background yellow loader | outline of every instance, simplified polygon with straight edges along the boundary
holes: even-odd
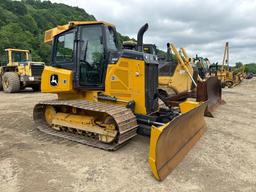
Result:
[[[36,91],[40,90],[41,79],[41,75],[44,68],[44,63],[42,62],[36,62],[32,61],[31,56],[31,54],[29,50],[16,49],[9,48],[4,51],[6,51],[7,63],[0,67],[0,90],[2,89],[7,93],[14,93],[19,91],[27,87],[32,87],[34,91]]]

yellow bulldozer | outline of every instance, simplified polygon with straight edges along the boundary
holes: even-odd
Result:
[[[2,90],[7,93],[14,93],[26,88],[27,87],[32,87],[34,91],[39,91],[40,89],[41,79],[41,75],[45,64],[42,62],[36,62],[32,61],[31,56],[31,51],[27,50],[8,48],[9,49],[5,49],[6,53],[7,61],[7,63],[0,67],[0,90]]]
[[[159,88],[167,91],[169,95],[170,94],[173,95],[173,94],[178,95],[180,94],[192,92],[192,90],[196,85],[196,78],[194,81],[193,73],[193,69],[191,64],[190,66],[190,62],[185,62],[178,52],[174,44],[169,44],[168,42],[167,47],[168,45],[167,54],[170,54],[170,49],[174,51],[177,61],[169,60],[163,62],[159,69],[160,74],[159,79]]]
[[[204,118],[204,113],[207,103],[188,101],[181,103],[178,108],[172,109],[166,107],[160,108],[158,102],[158,61],[151,55],[143,52],[143,35],[148,28],[148,24],[143,25],[137,34],[138,50],[123,50],[118,42],[116,30],[113,25],[102,21],[88,22],[73,21],[66,25],[56,27],[45,32],[45,42],[52,43],[52,53],[50,65],[45,67],[42,76],[41,92],[46,93],[57,93],[58,100],[42,101],[35,106],[33,114],[34,120],[38,129],[46,133],[105,150],[116,150],[128,142],[139,133],[150,137],[149,154],[148,161],[154,177],[158,180],[163,180],[177,165],[199,139],[206,129]]]

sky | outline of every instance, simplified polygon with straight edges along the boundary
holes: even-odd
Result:
[[[50,0],[53,2],[62,3],[73,6],[77,6],[84,9],[88,13],[94,15],[96,19],[106,21],[115,25],[119,33],[135,38],[139,29],[143,24],[148,23],[150,27],[144,36],[144,43],[155,43],[159,49],[166,50],[166,46],[167,42],[172,42],[178,47],[182,47],[186,49],[190,57],[195,57],[196,54],[204,57],[208,57],[212,63],[217,61],[221,63],[223,58],[225,42],[229,41],[230,53],[230,64],[233,65],[238,61],[246,63],[256,62],[256,0],[180,0]]]

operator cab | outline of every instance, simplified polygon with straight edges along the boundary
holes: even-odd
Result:
[[[15,62],[26,62],[28,60],[26,56],[26,53],[24,52],[13,52],[12,55],[12,61]]]
[[[25,63],[31,60],[31,54],[30,50],[17,49],[9,48],[4,50],[6,51],[7,64],[10,65],[14,65],[18,63]]]
[[[74,88],[99,89],[104,89],[104,79],[110,54],[110,53],[117,52],[120,48],[117,39],[116,31],[114,27],[110,25],[103,23],[95,23],[93,24],[79,25],[74,27],[67,31],[56,36],[54,40],[52,63],[52,66],[66,69],[74,71]]]

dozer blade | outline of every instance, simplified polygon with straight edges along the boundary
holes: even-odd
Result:
[[[206,124],[204,118],[204,112],[206,108],[207,104],[203,103],[189,111],[182,114],[175,118],[170,122],[160,127],[152,126],[151,131],[150,142],[149,163],[154,176],[158,180],[162,180],[171,173],[174,168],[179,164],[185,156],[200,138],[206,130]],[[185,101],[185,107],[189,108],[189,104],[187,107]]]
[[[222,100],[222,91],[220,79],[219,81],[217,77],[209,77],[206,81],[200,82],[198,82],[197,87],[197,93],[196,100],[199,102],[206,102],[207,100],[208,105],[205,112],[205,116],[212,117],[213,117],[213,113],[219,105],[224,104],[226,103],[224,102],[226,101]]]

